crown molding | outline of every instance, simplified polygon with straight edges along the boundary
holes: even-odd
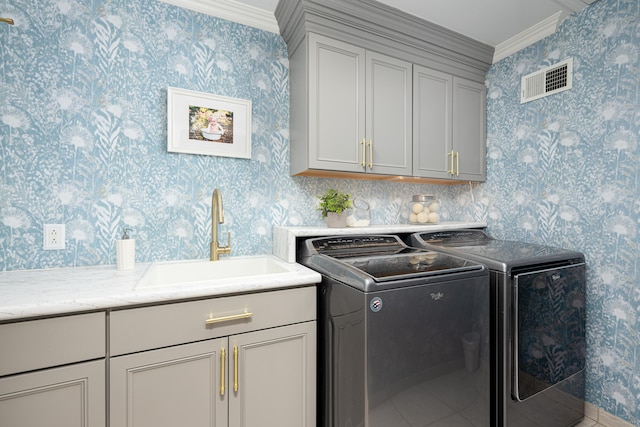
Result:
[[[558,4],[565,9],[566,9],[572,12],[578,12],[582,10],[590,4],[595,2],[597,0],[551,0]]]
[[[493,47],[375,0],[280,0],[274,14],[280,26],[280,32],[287,45],[290,56],[295,53],[303,43],[308,33],[315,33],[339,40],[353,45],[477,82],[484,82],[486,72],[491,65],[494,51]]]
[[[566,15],[566,11],[560,11],[555,14],[511,38],[497,45],[494,52],[493,64],[509,56],[526,47],[531,45],[555,32]]]
[[[281,32],[274,14],[265,10],[233,0],[159,0],[165,3],[224,19],[278,34]],[[565,7],[562,10],[533,26],[496,46],[492,62],[495,63],[540,40],[554,33],[564,18],[571,12],[585,7],[596,0],[552,0]]]
[[[274,14],[265,10],[233,0],[159,0],[165,3],[191,10],[201,13],[246,25],[274,33],[279,34],[279,28],[276,20]]]

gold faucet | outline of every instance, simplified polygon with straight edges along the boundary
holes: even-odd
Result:
[[[217,188],[213,190],[211,206],[212,216],[212,239],[210,247],[210,260],[215,261],[219,260],[219,255],[224,254],[230,254],[230,231],[228,234],[228,241],[227,246],[219,246],[217,236],[217,225],[224,223],[224,217],[221,191]]]

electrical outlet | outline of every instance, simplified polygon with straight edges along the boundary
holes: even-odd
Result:
[[[65,249],[65,224],[44,224],[43,229],[43,250],[56,250]]]

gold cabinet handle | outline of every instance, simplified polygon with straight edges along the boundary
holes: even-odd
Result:
[[[448,171],[446,172],[452,175],[454,174],[454,153],[452,149],[451,151],[447,153],[448,158],[449,156],[450,162],[450,167]]]
[[[225,385],[226,357],[226,351],[223,347],[221,350],[220,365],[220,395],[224,397],[225,391]]]
[[[364,168],[366,167],[366,141],[364,137],[360,142],[360,143],[362,150],[362,154],[361,158],[362,158],[360,165]]]
[[[372,141],[370,138],[369,143],[369,168],[372,169],[373,167],[373,152],[372,145]]]
[[[238,392],[238,347],[234,345],[234,392]]]
[[[455,175],[458,176],[459,176],[459,152],[456,152],[455,154],[456,164]]]
[[[238,314],[232,315],[219,317],[215,317],[211,316],[207,319],[205,320],[205,324],[208,325],[223,322],[236,320],[243,319],[251,318],[253,314],[252,312],[245,312]]]

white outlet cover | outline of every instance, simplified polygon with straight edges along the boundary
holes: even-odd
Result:
[[[43,229],[43,250],[56,250],[65,249],[65,224],[44,224]]]

